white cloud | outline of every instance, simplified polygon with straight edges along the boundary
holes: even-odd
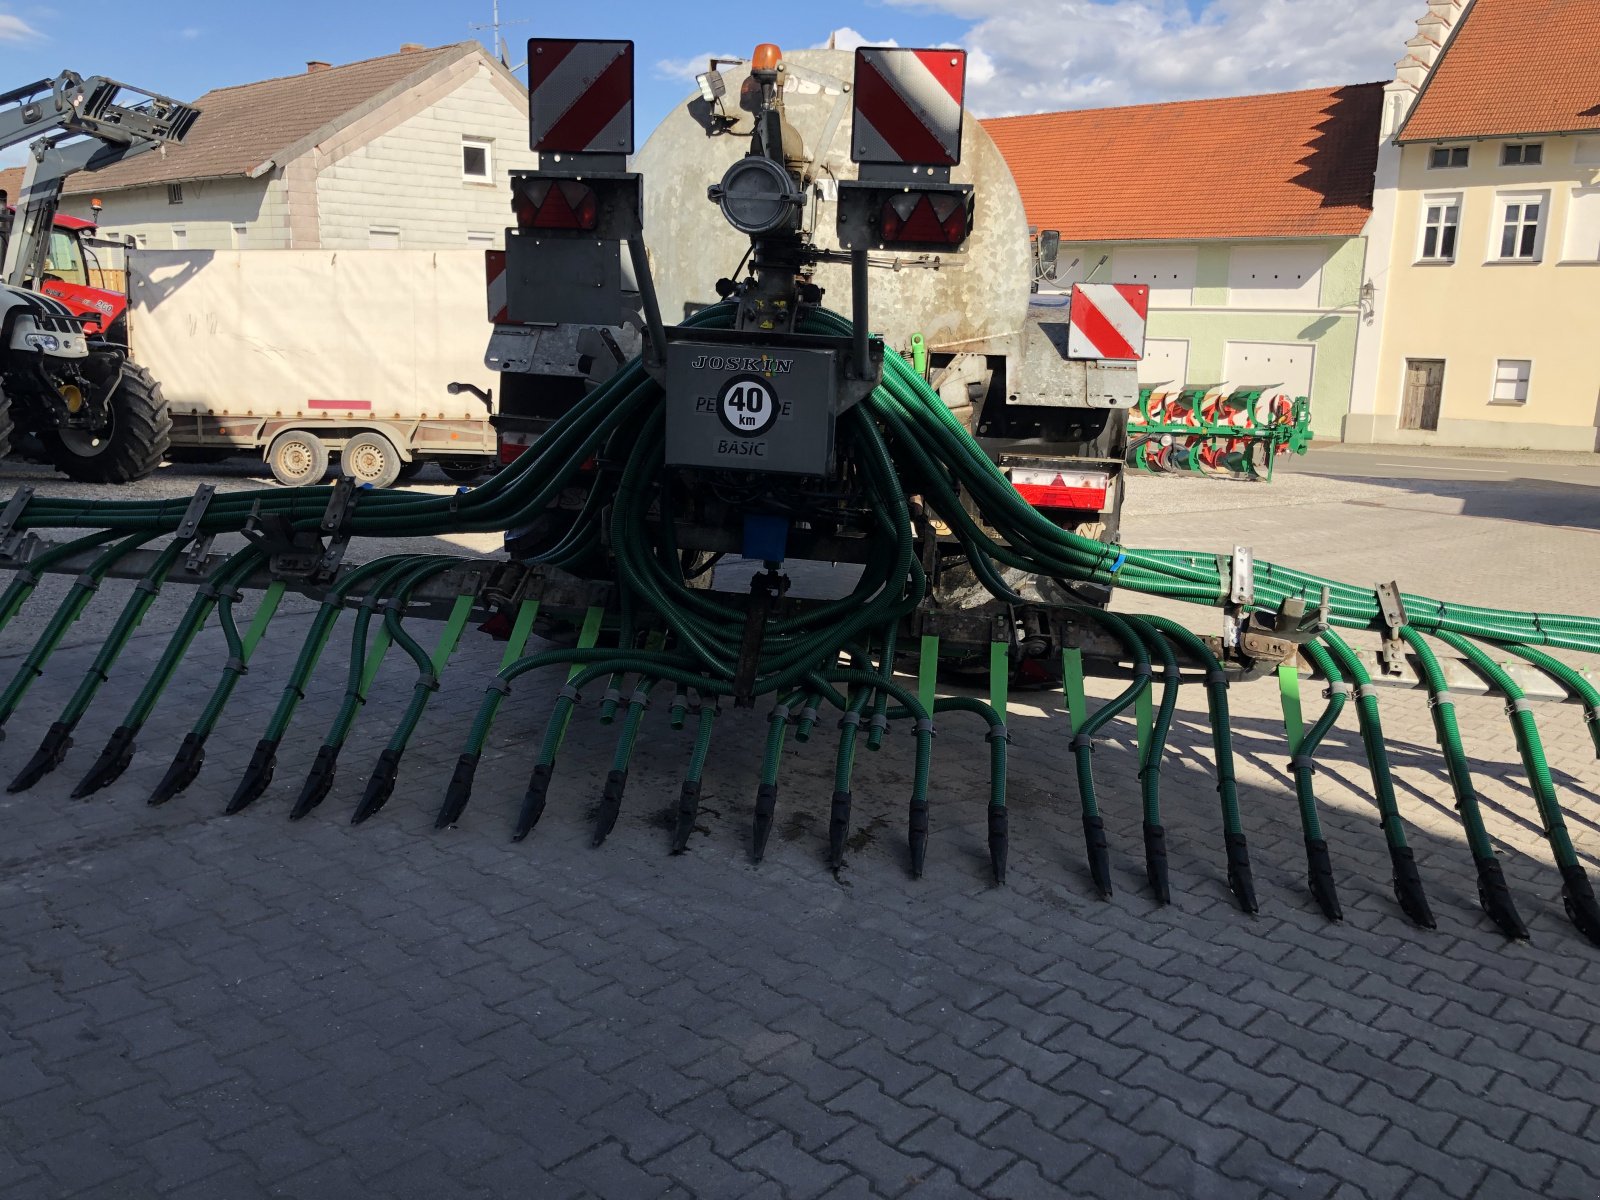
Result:
[[[708,53],[677,59],[662,59],[655,62],[654,71],[656,77],[664,79],[693,81],[696,75],[706,71],[710,59],[714,57],[725,59],[741,59],[745,56],[728,53],[718,54]]]
[[[199,27],[184,27],[179,32],[179,36],[186,40],[195,40],[202,36],[202,31]]]
[[[879,39],[870,38],[851,27],[839,27],[830,34],[830,38],[818,43],[810,48],[817,49],[828,48],[830,39],[837,50],[852,51],[861,46],[895,47],[901,44],[893,38]]]
[[[1275,91],[1388,79],[1426,5],[1419,0],[1397,6],[1393,0],[1344,0],[1336,20],[1315,21],[1303,0],[1214,0],[1196,17],[1185,0],[889,0],[904,7],[933,8],[974,23],[961,42],[970,50],[968,103],[983,116]]]
[[[0,42],[19,42],[35,40],[41,36],[40,32],[19,17],[8,13],[0,13]]]

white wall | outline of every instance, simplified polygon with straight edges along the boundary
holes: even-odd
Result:
[[[1304,344],[1297,345],[1230,341],[1225,346],[1224,367],[1225,381],[1230,387],[1268,385],[1274,394],[1280,393],[1293,397],[1310,396],[1315,348]]]
[[[1277,243],[1260,245],[1237,244],[1231,249],[1228,281],[1230,306],[1242,308],[1316,308],[1320,305],[1321,273],[1328,251],[1323,246],[1313,245]]]
[[[1152,308],[1191,305],[1196,281],[1197,251],[1193,246],[1117,248],[1113,253],[1108,270],[1096,278],[1104,281],[1147,284],[1150,288],[1150,304]]]
[[[1164,390],[1179,390],[1186,385],[1189,344],[1188,339],[1158,339],[1146,338],[1144,358],[1138,363],[1138,381],[1141,387],[1149,386]]]
[[[318,174],[316,189],[321,245],[324,249],[367,248],[371,227],[399,228],[402,249],[467,247],[470,232],[493,232],[497,243],[504,228],[513,222],[506,174],[512,169],[534,169],[537,157],[528,148],[527,113],[493,82],[490,67],[481,64],[457,88],[394,127],[328,164]],[[488,183],[465,182],[462,177],[462,135],[493,139],[491,173]]]
[[[173,227],[180,227],[187,231],[187,249],[231,249],[234,245],[232,225],[244,223],[250,248],[286,248],[288,244],[288,215],[281,181],[267,177],[254,180],[241,177],[182,183],[183,203],[170,204],[167,184],[101,193],[104,206],[100,219],[101,228],[108,233],[141,236],[148,249],[174,249]],[[90,196],[72,196],[63,200],[62,211],[91,220]]]

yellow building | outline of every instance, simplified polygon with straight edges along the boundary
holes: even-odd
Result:
[[[1387,92],[1365,291],[1373,317],[1360,350],[1345,440],[1595,451],[1600,445],[1600,215],[1600,3],[1542,0],[1433,0]]]

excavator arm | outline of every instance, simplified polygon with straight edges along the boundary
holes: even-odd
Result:
[[[100,76],[83,77],[68,70],[51,79],[42,79],[0,95],[0,150],[31,140],[30,155],[14,216],[6,206],[7,198],[0,194],[0,242],[3,246],[1,282],[20,286],[26,279],[39,277],[65,180],[75,172],[99,170],[136,155],[184,140],[199,115],[199,110],[171,98]]]

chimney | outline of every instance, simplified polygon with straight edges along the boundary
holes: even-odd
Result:
[[[306,70],[308,74],[329,69],[332,65],[330,62],[318,60],[308,60],[306,64]]]
[[[400,53],[405,54],[413,54],[422,52],[427,48],[423,43],[407,42],[400,45]]]

